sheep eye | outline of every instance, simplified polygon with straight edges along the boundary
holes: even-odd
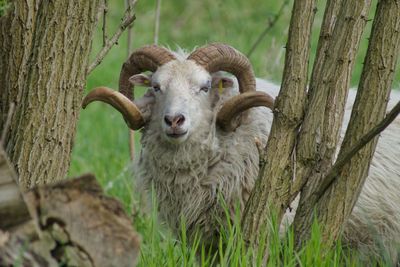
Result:
[[[208,92],[210,88],[208,87],[202,87],[201,86],[200,91]]]
[[[207,93],[211,88],[211,81],[208,81],[207,85],[204,86],[200,88],[200,91],[203,91]]]

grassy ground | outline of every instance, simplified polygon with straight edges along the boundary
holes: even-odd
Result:
[[[270,20],[280,8],[283,1],[235,0],[206,0],[202,1],[170,0],[162,3],[159,43],[174,48],[178,45],[188,49],[214,41],[227,43],[246,53]],[[95,103],[81,113],[69,175],[73,176],[88,172],[93,172],[109,194],[121,199],[128,211],[143,209],[136,197],[128,151],[128,130],[119,113],[104,104]],[[137,213],[134,222],[143,239],[140,266],[190,266],[196,264],[194,257],[195,252],[187,247],[184,241],[174,239],[157,219],[155,214],[147,214]],[[345,255],[340,244],[333,250],[323,253],[318,234],[318,228],[315,226],[312,242],[300,253],[294,253],[293,248],[293,237],[290,233],[282,244],[278,239],[278,234],[273,235],[274,241],[270,253],[271,257],[270,266],[280,265],[291,266],[297,265],[306,266],[328,266],[357,265],[356,257],[349,255]],[[250,58],[254,66],[257,75],[279,83],[281,78],[292,0],[288,3],[283,9],[283,14],[278,22]],[[127,56],[126,35],[124,34],[120,40],[119,45],[114,47],[104,61],[89,77],[87,83],[88,89],[101,85],[116,87],[121,64]],[[134,48],[151,43],[153,39],[154,15],[155,1],[139,1],[137,7],[137,20],[135,21],[133,43]],[[248,261],[250,255],[243,250],[243,245],[240,241],[240,230],[234,226],[227,231],[226,240],[229,250],[218,255],[222,266],[243,266],[251,265]],[[122,1],[112,1],[109,13],[108,28],[109,36],[114,31],[123,13]],[[354,72],[352,83],[354,87],[362,70],[362,59],[366,50],[367,35],[364,35]],[[314,27],[315,31],[312,46],[315,49],[325,1],[320,1]],[[101,46],[101,34],[99,29],[93,45],[93,57]],[[395,87],[399,87],[400,77],[396,76]]]

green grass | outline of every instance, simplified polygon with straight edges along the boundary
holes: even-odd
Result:
[[[140,266],[185,266],[200,265],[195,259],[196,249],[187,245],[185,239],[176,240],[158,219],[155,213],[146,214],[141,212],[144,208],[138,200],[138,193],[135,189],[128,149],[128,130],[120,114],[108,106],[98,103],[81,112],[74,144],[71,167],[68,175],[73,176],[88,172],[94,173],[108,194],[116,197],[122,201],[128,212],[139,211],[134,217],[134,224],[137,230],[143,236]],[[162,3],[159,43],[174,48],[178,45],[189,50],[210,42],[225,42],[246,53],[265,27],[269,19],[279,10],[281,2],[277,1],[203,0],[205,1],[171,0]],[[357,257],[347,254],[339,243],[334,249],[326,250],[321,243],[318,227],[314,227],[310,243],[299,253],[294,252],[292,231],[281,243],[275,226],[270,226],[274,233],[271,238],[270,259],[269,266],[354,266],[358,265]],[[289,1],[281,18],[250,58],[253,64],[256,75],[277,82],[281,79],[292,1]],[[116,88],[121,65],[127,56],[126,33],[120,38],[119,45],[114,46],[101,65],[87,79],[87,90],[96,86],[103,85]],[[222,266],[251,266],[252,252],[260,265],[261,253],[246,251],[240,237],[240,229],[238,221],[227,229],[221,243],[227,244],[216,257]],[[137,17],[133,31],[133,47],[137,48],[145,44],[152,43],[153,37],[155,1],[141,1],[137,4]],[[108,22],[108,35],[111,35],[117,26],[123,13],[122,1],[108,1],[111,3]],[[367,38],[371,22],[364,35],[354,71],[352,86],[356,85],[362,69],[362,62],[367,46]],[[311,58],[313,59],[317,42],[319,25],[321,24],[325,1],[319,1],[314,27]],[[100,27],[94,39],[92,59],[102,46]],[[198,247],[203,265],[208,266],[212,260]],[[400,78],[398,72],[393,87],[400,87]]]
[[[227,228],[221,228],[221,237],[218,244],[219,250],[217,254],[211,254],[199,245],[198,239],[195,239],[190,247],[185,231],[182,230],[181,237],[177,239],[158,221],[156,211],[156,201],[153,197],[153,211],[149,214],[141,214],[136,217],[135,225],[137,229],[142,235],[143,241],[141,251],[140,266],[213,266],[218,263],[221,266],[263,266],[263,258],[265,246],[265,242],[261,242],[257,250],[247,249],[243,240],[240,225],[240,215],[237,209],[235,221],[229,224]],[[274,219],[270,223],[266,228],[271,234],[269,241],[272,244],[268,251],[269,259],[267,266],[360,266],[361,263],[356,256],[349,251],[344,250],[340,243],[336,244],[333,249],[329,249],[321,243],[320,230],[316,222],[313,226],[311,238],[308,244],[300,251],[295,252],[294,243],[294,236],[291,228],[282,240],[279,236],[279,232]],[[185,229],[185,224],[182,220],[182,229]],[[225,213],[229,217],[229,211]],[[383,262],[381,266],[385,266]]]

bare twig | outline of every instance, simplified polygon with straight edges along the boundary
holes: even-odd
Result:
[[[126,10],[124,15],[122,19],[122,21],[117,30],[112,37],[105,42],[106,44],[100,51],[96,56],[96,57],[93,63],[88,67],[87,74],[89,74],[99,65],[110,50],[111,49],[113,45],[117,43],[119,38],[126,28],[133,23],[134,20],[136,19],[134,11],[135,3],[136,5],[137,0],[130,0],[130,4]]]
[[[247,54],[247,57],[250,57],[254,51],[261,42],[263,39],[267,34],[275,25],[283,13],[285,7],[289,2],[289,0],[285,0],[282,4],[279,10],[273,17],[274,18],[269,19],[266,27],[261,33],[250,49]]]
[[[127,58],[130,55],[132,47],[132,28],[133,24],[132,24],[128,26],[127,33]],[[131,5],[131,0],[125,0],[125,8],[128,9]]]
[[[5,122],[3,130],[1,136],[0,142],[0,146],[3,146],[5,141],[6,136],[11,123],[11,118],[14,112],[15,106],[14,102],[10,103],[10,104],[7,116],[6,122]]]
[[[129,129],[129,151],[131,160],[134,161],[135,153],[135,133],[133,130]],[[128,28],[127,33],[127,58],[128,58],[131,52],[132,46],[132,26],[131,24]],[[131,3],[130,4],[130,0],[126,0],[125,2],[126,8],[129,8]]]
[[[154,44],[158,45],[159,30],[160,16],[161,4],[161,0],[157,0],[156,3],[155,23],[154,34]]]
[[[108,9],[108,5],[107,0],[104,0],[103,15],[103,24],[102,28],[103,36],[103,47],[107,46],[106,45],[107,36],[106,33],[106,20]]]
[[[159,29],[160,17],[161,4],[161,0],[157,0],[156,3],[155,20],[154,37],[154,44],[158,44]],[[135,152],[135,133],[133,130],[129,130],[129,146],[130,156],[132,161],[134,160]],[[129,28],[128,30],[128,55],[129,57],[131,46],[131,32]],[[125,1],[129,6],[129,0]]]
[[[348,151],[344,156],[340,157],[332,167],[322,182],[320,188],[317,193],[319,199],[335,180],[337,178],[338,174],[341,170],[351,159],[354,156],[367,144],[376,136],[382,132],[397,116],[400,112],[400,100],[385,117],[374,127],[368,132],[360,138],[358,142],[352,147]]]

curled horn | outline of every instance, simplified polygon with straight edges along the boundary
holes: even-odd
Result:
[[[141,113],[135,104],[129,99],[122,94],[109,88],[105,87],[99,87],[92,90],[84,99],[82,105],[83,108],[86,108],[87,105],[94,101],[101,101],[109,104],[119,111],[122,114],[125,121],[130,128],[134,130],[140,129],[144,122],[143,117]]]
[[[232,73],[238,79],[240,95],[233,97],[226,102],[220,110],[217,116],[217,122],[222,129],[226,131],[232,131],[238,126],[233,124],[233,120],[236,116],[252,107],[265,106],[272,109],[274,101],[271,96],[263,92],[256,92],[256,82],[254,73],[250,62],[246,56],[230,46],[223,44],[215,43],[200,48],[194,51],[187,59],[194,61],[211,73],[219,71],[226,71]]]
[[[154,72],[160,66],[170,61],[175,59],[175,57],[171,52],[164,48],[153,45],[145,46],[133,52],[126,62],[123,64],[120,75],[119,82],[119,93],[108,88],[104,87],[97,88],[93,90],[87,95],[83,101],[83,109],[90,103],[94,101],[101,101],[110,104],[119,111],[120,111],[129,127],[134,130],[140,129],[144,124],[145,122],[140,111],[132,101],[133,99],[133,86],[128,79],[133,75],[148,71]]]
[[[255,91],[256,86],[256,82],[253,70],[251,64],[247,58],[247,57],[232,47],[224,44],[215,43],[196,49],[187,59],[195,61],[199,65],[203,67],[210,73],[221,71],[226,71],[231,73],[237,77],[239,84],[239,89],[241,93],[249,91]]]
[[[155,72],[159,66],[163,65],[167,63],[172,60],[176,59],[172,53],[166,49],[155,45],[149,45],[141,48],[132,53],[128,60],[123,64],[120,75],[119,84],[119,91],[127,97],[132,100],[132,85],[129,80],[130,76],[137,74],[147,71]]]
[[[234,96],[224,103],[217,115],[217,122],[223,130],[228,131],[233,131],[238,126],[234,122],[234,120],[238,115],[252,107],[257,107],[262,106],[270,108],[272,110],[274,106],[274,99],[268,94],[263,92],[255,91],[250,92],[246,92],[239,95]]]

